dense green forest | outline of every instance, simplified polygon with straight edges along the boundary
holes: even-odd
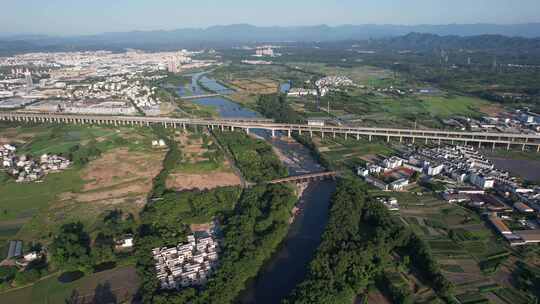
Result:
[[[413,256],[419,261],[414,263],[416,267],[421,267],[423,276],[427,279],[432,280],[433,288],[443,297],[450,295],[451,287],[441,274],[428,249],[423,243],[419,243],[417,238],[390,215],[383,205],[369,200],[366,185],[355,179],[346,179],[339,182],[337,190],[332,199],[329,221],[316,255],[311,263],[309,272],[304,282],[299,285],[286,302],[291,303],[351,303],[358,293],[366,288],[369,283],[382,276],[386,267],[392,263],[391,252],[398,252],[404,256]],[[405,296],[400,298],[406,300]]]
[[[288,103],[287,100],[287,96],[284,94],[271,94],[269,95],[264,95],[260,96],[257,102],[257,110],[266,117],[273,118],[276,122],[289,123],[299,123],[304,121],[301,116],[296,113]]]
[[[176,143],[172,138],[170,134],[162,127],[154,127],[153,131],[158,137],[163,139],[166,143],[168,147],[168,151],[163,162],[163,168],[161,172],[154,178],[152,191],[149,195],[150,198],[158,198],[162,196],[166,191],[166,182],[167,178],[171,172],[177,165],[182,159],[182,155]]]
[[[220,132],[218,131],[213,133],[221,145],[229,151],[234,159],[237,166],[247,180],[257,183],[271,180],[282,177],[287,176],[287,170],[283,165],[279,159],[274,153],[271,146],[265,141],[253,138],[241,132]]]
[[[191,192],[165,195],[164,199],[156,202],[145,209],[142,215],[143,222],[136,241],[137,250],[138,270],[143,282],[141,290],[144,303],[232,303],[245,287],[247,281],[255,276],[264,263],[276,249],[287,234],[290,211],[297,200],[291,188],[281,185],[270,185],[266,186],[257,186],[244,191],[234,206],[239,189],[228,188],[199,193]],[[180,241],[184,241],[189,229],[188,224],[194,219],[200,219],[201,216],[215,216],[223,232],[222,253],[218,270],[203,289],[188,288],[178,292],[158,291],[154,270],[154,264],[151,254],[151,248],[167,245],[175,245]]]

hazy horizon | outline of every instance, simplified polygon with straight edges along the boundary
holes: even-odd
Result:
[[[92,33],[80,33],[62,34],[38,32],[6,32],[0,31],[0,37],[21,36],[39,36],[62,37],[68,37],[87,36],[100,35],[110,33],[121,33],[144,32],[169,32],[177,30],[207,30],[216,27],[243,26],[251,26],[259,28],[307,28],[312,27],[327,26],[331,28],[336,28],[350,26],[391,26],[402,27],[441,26],[479,26],[483,25],[496,26],[508,26],[531,25],[540,25],[540,21],[536,22],[508,23],[435,23],[429,24],[425,23],[421,24],[409,24],[387,23],[382,23],[378,24],[374,23],[358,24],[338,24],[334,25],[324,24],[288,25],[259,25],[248,23],[217,24],[205,26],[180,27],[163,29],[136,29],[117,31],[107,31]]]
[[[66,36],[96,34],[112,32],[171,30],[187,28],[206,28],[218,25],[247,24],[258,26],[303,26],[326,25],[332,26],[373,24],[378,25],[441,25],[464,24],[498,24],[502,25],[535,23],[539,22],[540,1],[534,0],[522,0],[517,7],[515,1],[499,0],[456,0],[451,2],[440,0],[411,0],[407,1],[375,0],[358,1],[350,0],[343,0],[338,3],[317,0],[311,1],[306,0],[290,1],[278,0],[262,3],[255,3],[245,0],[233,0],[226,3],[211,0],[183,3],[171,0],[160,0],[151,2],[121,0],[113,1],[97,0],[89,2],[79,2],[64,0],[41,1],[29,0],[21,2],[12,2],[3,4],[3,9],[0,13],[0,26],[2,34],[41,34]]]

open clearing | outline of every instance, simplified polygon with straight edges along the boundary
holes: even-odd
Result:
[[[171,174],[167,181],[167,187],[175,190],[180,191],[194,189],[198,189],[203,190],[212,189],[220,187],[233,186],[237,186],[241,184],[240,178],[233,173],[219,172],[203,174],[189,174],[177,173]]]
[[[80,181],[80,188],[73,191],[58,193],[46,209],[41,212],[41,216],[33,218],[31,222],[22,229],[17,236],[23,239],[30,239],[35,238],[42,239],[47,237],[48,232],[52,231],[62,223],[79,219],[89,227],[93,226],[96,218],[106,210],[119,209],[136,215],[146,202],[146,198],[152,186],[152,180],[161,170],[165,151],[159,150],[148,152],[131,151],[126,148],[117,148],[105,153],[99,158],[91,162],[82,170],[78,174],[76,178]]]
[[[279,82],[275,81],[271,79],[263,78],[258,78],[254,79],[237,79],[229,81],[226,83],[238,91],[242,91],[255,94],[268,94],[277,93],[279,86]]]
[[[219,187],[236,186],[241,184],[240,178],[234,173],[220,148],[214,142],[212,137],[207,133],[194,133],[190,134],[179,131],[175,133],[175,140],[178,144],[179,149],[182,154],[182,160],[169,176],[166,182],[166,187],[179,191],[194,189],[211,189]]]

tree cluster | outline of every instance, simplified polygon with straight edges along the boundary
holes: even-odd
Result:
[[[441,295],[449,295],[451,288],[450,284],[442,275],[427,246],[399,222],[395,220],[383,205],[368,199],[365,184],[355,179],[344,179],[339,182],[336,192],[333,197],[329,220],[317,253],[311,263],[307,277],[294,291],[285,303],[351,303],[359,291],[364,290],[372,280],[383,278],[385,268],[391,265],[393,260],[391,253],[395,252],[413,257],[414,266],[420,269],[423,275],[432,283],[432,287]],[[401,288],[392,290],[391,294],[397,303],[410,303],[409,293]]]
[[[272,94],[270,95],[261,95],[257,102],[257,110],[266,117],[273,118],[276,122],[289,123],[299,123],[304,120],[294,111],[290,105],[287,100],[287,96],[283,94]]]
[[[236,165],[247,180],[257,183],[267,181],[286,176],[287,170],[279,159],[274,153],[271,146],[265,141],[252,138],[241,132],[214,132],[215,136],[222,146],[226,148],[231,153]]]
[[[215,213],[208,209],[199,212],[216,215],[219,219],[223,235],[222,242],[222,254],[219,259],[220,263],[216,273],[209,281],[205,287],[199,288],[187,288],[180,291],[169,292],[159,290],[154,271],[154,262],[150,254],[153,247],[169,245],[167,236],[173,237],[175,245],[178,240],[183,241],[188,231],[187,223],[189,219],[183,210],[169,210],[166,205],[158,202],[145,211],[152,214],[144,215],[144,222],[152,218],[160,223],[149,224],[145,223],[141,228],[137,241],[138,270],[144,281],[142,285],[143,303],[191,303],[195,304],[212,303],[233,303],[245,286],[246,282],[255,276],[266,261],[276,249],[287,234],[290,211],[296,201],[294,193],[289,187],[281,185],[269,185],[267,186],[257,186],[244,191],[233,209],[225,209]],[[188,193],[179,194],[178,199],[183,195],[191,195]],[[212,196],[223,194],[201,194]],[[173,215],[178,212],[185,215]],[[176,235],[172,234],[176,230]]]

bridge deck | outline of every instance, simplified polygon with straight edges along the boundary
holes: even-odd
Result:
[[[372,136],[386,138],[389,142],[390,138],[421,140],[455,141],[469,144],[473,142],[481,144],[499,144],[529,146],[533,146],[540,150],[540,135],[535,132],[518,134],[514,133],[472,132],[465,132],[425,129],[404,129],[369,127],[313,126],[302,124],[287,124],[277,123],[259,118],[204,119],[195,119],[164,117],[130,116],[84,115],[50,113],[6,112],[0,112],[0,120],[40,122],[75,123],[134,124],[142,125],[159,124],[174,127],[190,125],[227,128],[234,129],[243,129],[249,132],[250,129],[264,129],[272,132],[281,131],[285,132],[290,136],[292,132],[326,135],[342,134],[346,136],[366,136],[371,140]]]
[[[310,180],[328,178],[337,176],[338,173],[335,171],[328,171],[330,172],[313,173],[295,176],[292,176],[284,178],[276,179],[268,182],[268,184],[276,184],[293,182],[298,181]]]

